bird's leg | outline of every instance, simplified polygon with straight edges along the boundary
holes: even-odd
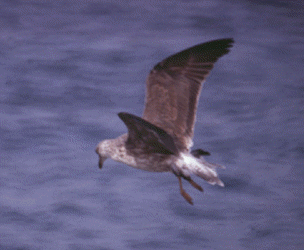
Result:
[[[191,204],[193,205],[192,199],[190,195],[183,189],[182,184],[181,178],[183,178],[189,182],[192,186],[200,191],[204,191],[202,190],[204,189],[190,178],[192,177],[184,175],[180,170],[173,165],[172,167],[171,165],[171,169],[173,173],[178,179],[180,188],[180,192],[183,197]]]
[[[178,179],[179,183],[180,191],[181,195],[186,199],[186,201],[192,205],[193,205],[192,199],[190,195],[187,193],[186,192],[183,188],[182,185],[181,176],[176,175]]]
[[[202,192],[203,190],[203,188],[202,187],[192,180],[190,176],[181,176],[190,183],[193,187]]]

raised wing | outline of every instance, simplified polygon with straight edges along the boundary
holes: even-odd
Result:
[[[229,52],[229,48],[232,47],[233,39],[220,39],[197,45],[167,58],[155,66],[149,74],[146,85],[146,98],[145,107],[143,115],[143,119],[163,129],[173,137],[176,145],[181,150],[188,150],[192,145],[192,140],[196,115],[197,105],[202,84],[218,59]]]
[[[152,153],[171,154],[178,154],[178,151],[176,147],[173,139],[167,132],[160,128],[146,121],[141,118],[131,114],[122,112],[118,114],[118,115],[123,122],[124,122],[128,129],[128,138],[126,142],[126,148],[134,153],[142,154],[143,151],[146,154]]]

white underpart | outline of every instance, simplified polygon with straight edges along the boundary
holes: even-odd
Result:
[[[210,184],[215,185],[215,184],[219,185],[223,187],[224,183],[218,178],[218,175],[215,169],[218,165],[210,163],[206,161],[201,157],[202,158],[197,158],[190,154],[186,153],[180,153],[180,157],[178,159],[175,164],[176,164],[177,168],[181,170],[182,171],[184,175],[188,176],[192,173],[197,175],[205,179]]]

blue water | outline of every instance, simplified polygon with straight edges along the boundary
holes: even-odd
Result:
[[[100,1],[94,0],[36,1],[2,0],[0,4],[0,137],[1,170],[0,175],[0,249],[232,249],[304,249],[304,137],[303,6],[300,1],[279,0],[257,1]],[[199,105],[194,142],[196,148],[204,148],[212,153],[208,161],[225,165],[227,169],[218,171],[226,187],[211,186],[199,178],[194,179],[206,190],[202,194],[185,182],[184,187],[194,200],[194,206],[190,205],[180,196],[176,177],[168,173],[151,173],[137,170],[111,160],[106,161],[102,170],[98,170],[95,146],[103,139],[117,137],[127,130],[116,114],[121,111],[142,115],[146,75],[155,64],[169,55],[196,44],[210,40],[230,37],[235,38],[235,44],[230,53],[219,60],[204,86]]]

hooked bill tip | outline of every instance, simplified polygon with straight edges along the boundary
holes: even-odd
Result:
[[[103,158],[99,156],[99,160],[98,165],[100,170],[102,168],[104,160]]]

